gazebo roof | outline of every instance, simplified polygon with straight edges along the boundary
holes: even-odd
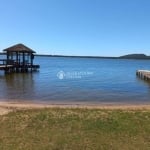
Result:
[[[23,52],[30,53],[34,53],[36,52],[26,46],[22,44],[16,44],[16,45],[9,47],[3,50],[3,51],[14,52]]]

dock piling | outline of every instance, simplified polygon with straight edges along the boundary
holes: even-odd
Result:
[[[150,81],[150,71],[148,70],[137,70],[136,73],[137,76],[142,79],[148,81]]]

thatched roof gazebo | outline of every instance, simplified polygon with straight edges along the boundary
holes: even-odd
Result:
[[[16,44],[16,45],[9,47],[3,50],[4,51],[17,52],[22,52],[33,53],[37,53],[30,48],[22,44]]]
[[[34,53],[36,53],[36,52],[26,46],[22,44],[16,44],[16,45],[9,47],[3,50],[5,52],[6,52],[7,57],[6,62],[7,65],[13,65],[16,71],[18,72],[20,70],[24,72],[24,71],[28,71],[29,67],[30,68],[32,69],[30,70],[39,68],[39,65],[33,65]]]

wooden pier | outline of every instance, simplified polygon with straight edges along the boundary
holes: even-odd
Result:
[[[22,44],[18,44],[3,50],[5,53],[6,51],[6,59],[1,59],[0,62],[0,70],[4,70],[6,73],[17,72],[26,72],[39,69],[40,67],[39,65],[35,65],[33,64],[34,54],[36,52],[26,46]]]
[[[5,72],[5,73],[20,72],[26,72],[31,71],[29,72],[35,71],[41,67],[38,65],[34,65],[30,66],[32,65],[24,66],[23,68],[23,66],[9,65],[0,65],[0,70],[6,71]]]
[[[13,69],[15,67],[12,65],[0,65],[0,70],[6,70]]]
[[[148,81],[150,81],[150,70],[137,70],[136,73],[137,76],[142,79]]]

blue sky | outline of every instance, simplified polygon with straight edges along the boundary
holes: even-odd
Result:
[[[18,43],[22,43],[33,49],[38,53],[43,54],[77,55],[100,56],[118,56],[131,53],[143,53],[150,55],[150,0],[0,0],[0,50],[8,47]]]

